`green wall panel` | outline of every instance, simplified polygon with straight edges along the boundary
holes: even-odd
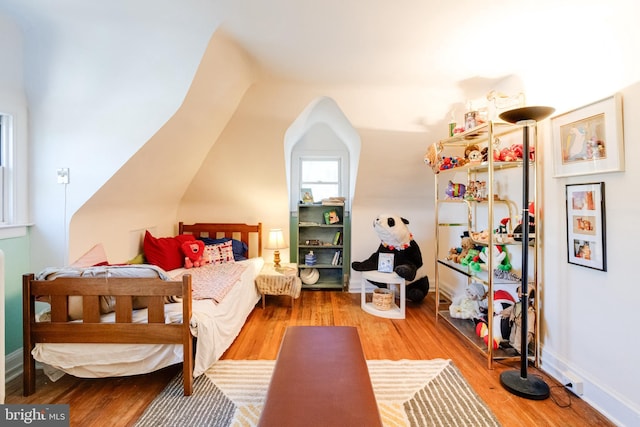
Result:
[[[0,250],[4,251],[5,261],[5,355],[10,354],[22,347],[22,275],[29,272],[29,236],[27,232],[27,236],[0,240]]]

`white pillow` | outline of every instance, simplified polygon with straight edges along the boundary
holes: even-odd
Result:
[[[210,245],[205,246],[205,253],[204,257],[207,262],[215,264],[227,263],[231,263],[235,262],[233,251],[232,242],[231,240],[220,244]]]

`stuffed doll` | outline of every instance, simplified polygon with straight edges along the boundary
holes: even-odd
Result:
[[[502,316],[509,316],[511,328],[509,340],[509,344],[517,350],[520,351],[522,345],[521,340],[522,328],[527,327],[527,343],[531,344],[534,338],[536,325],[535,301],[535,287],[532,283],[528,283],[528,300],[527,325],[522,325],[522,300],[518,301],[512,306],[505,309]],[[519,294],[521,291],[520,286],[518,290]]]
[[[373,227],[381,242],[377,250],[366,260],[352,262],[352,268],[356,271],[370,271],[378,269],[378,260],[380,252],[393,254],[393,271],[407,281],[406,295],[409,300],[418,303],[424,299],[429,289],[429,282],[426,276],[415,280],[418,270],[423,264],[420,248],[414,239],[407,226],[409,221],[397,215],[380,215],[374,220]],[[385,284],[375,284],[383,288]]]
[[[452,318],[469,319],[480,319],[486,307],[486,288],[480,283],[476,282],[472,282],[465,290],[463,294],[454,297],[452,303],[449,308],[450,314]]]
[[[185,268],[201,267],[208,262],[204,259],[205,246],[204,242],[200,240],[194,240],[182,243],[181,248],[185,256]]]
[[[515,301],[512,295],[508,292],[504,290],[498,290],[494,292],[493,305],[493,327],[492,348],[497,349],[502,342],[509,340],[511,333],[511,321],[510,317]],[[486,345],[489,346],[488,325],[486,318],[480,319],[476,325],[476,334],[483,339]]]
[[[495,269],[503,271],[510,271],[512,267],[509,260],[505,245],[495,245],[492,252],[494,257],[493,260],[496,265]],[[487,253],[489,248],[483,247],[482,251],[480,252],[479,256],[481,260],[484,264],[482,264],[482,268],[486,270],[488,267],[489,257]]]

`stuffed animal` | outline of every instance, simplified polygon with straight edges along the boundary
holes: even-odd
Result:
[[[430,167],[436,175],[440,171],[438,158],[439,154],[438,144],[434,143],[428,147],[427,151],[424,157],[424,162]]]
[[[423,264],[421,252],[408,227],[409,221],[397,215],[380,215],[374,220],[373,227],[381,242],[377,250],[366,260],[352,262],[352,268],[356,271],[370,271],[378,269],[378,260],[380,252],[393,254],[393,271],[401,277],[406,280],[406,297],[410,300],[417,303],[421,302],[427,294],[429,289],[428,277],[422,277],[416,280],[417,271]],[[383,284],[375,284],[380,287],[387,286]]]
[[[201,267],[208,262],[204,259],[205,246],[204,242],[200,240],[194,240],[182,243],[181,248],[185,256],[185,268]]]
[[[509,339],[509,344],[519,352],[521,348],[521,340],[522,328],[527,327],[527,343],[532,344],[535,334],[536,323],[535,302],[535,287],[533,283],[528,283],[528,306],[527,325],[522,325],[522,300],[518,301],[510,307],[506,308],[503,312],[503,316],[509,316],[509,319],[511,327]],[[518,293],[521,294],[521,287],[518,288]]]
[[[459,183],[453,183],[452,181],[448,181],[447,189],[446,187],[445,192],[446,198],[455,199],[463,198],[465,194],[466,190],[466,185]]]
[[[507,271],[511,270],[512,266],[510,263],[506,248],[504,245],[495,245],[493,248],[493,258],[494,264],[496,264],[495,268],[503,271]],[[482,268],[486,270],[488,265],[489,258],[487,254],[488,251],[488,247],[483,247],[482,251],[480,252],[479,256],[481,260],[484,264],[482,264]]]
[[[511,321],[510,317],[515,301],[512,295],[508,292],[504,290],[498,290],[494,292],[493,305],[493,321],[492,348],[497,349],[502,342],[509,340],[511,333]],[[486,345],[489,346],[488,325],[485,315],[476,325],[476,334],[483,339]]]
[[[480,319],[486,305],[486,288],[480,283],[476,282],[472,282],[465,290],[463,294],[454,297],[452,303],[449,308],[450,314],[452,318],[469,319]]]
[[[475,249],[475,244],[471,238],[467,236],[463,236],[461,240],[461,246],[456,248],[451,248],[447,259],[453,261],[457,263],[461,263],[463,259],[467,256],[469,250]]]
[[[466,255],[460,260],[460,264],[464,266],[469,266],[475,271],[480,271],[480,259],[479,257],[480,251],[474,248],[468,250]]]

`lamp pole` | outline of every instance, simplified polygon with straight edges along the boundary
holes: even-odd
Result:
[[[543,400],[549,397],[550,393],[549,387],[540,376],[533,375],[529,376],[527,372],[528,362],[528,308],[529,304],[528,293],[528,273],[529,225],[530,221],[529,214],[529,183],[530,143],[529,139],[530,127],[535,129],[537,121],[541,120],[552,114],[555,110],[550,107],[523,107],[504,112],[498,117],[508,122],[523,126],[522,205],[522,249],[521,296],[521,347],[520,352],[521,356],[520,371],[514,370],[501,372],[500,381],[505,389],[518,396],[534,400]]]

